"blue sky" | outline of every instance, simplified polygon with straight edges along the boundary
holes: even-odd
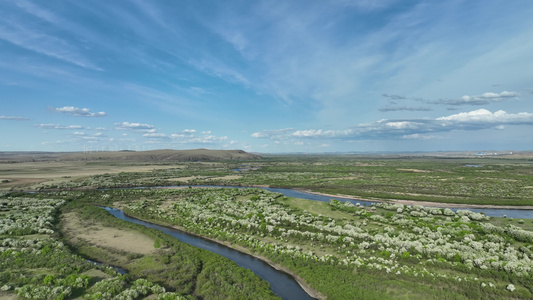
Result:
[[[259,1],[2,1],[0,8],[0,151],[49,151],[187,149],[197,148],[234,149],[265,153],[359,151],[533,150],[533,2],[528,0],[506,1],[409,1],[405,0]]]

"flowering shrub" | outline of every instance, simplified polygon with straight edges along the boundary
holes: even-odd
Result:
[[[33,234],[37,233],[48,234],[54,233],[51,222],[53,221],[52,213],[54,212],[56,208],[64,204],[64,200],[46,199],[38,200],[30,198],[9,198],[0,200],[0,205],[9,210],[9,212],[0,219],[0,234],[6,234],[15,236]]]
[[[26,299],[66,299],[75,291],[87,299],[134,299],[151,294],[159,295],[165,293],[165,288],[144,279],[138,279],[129,285],[121,276],[99,281],[89,288],[90,276],[78,274],[86,270],[95,268],[114,273],[111,268],[103,266],[97,266],[70,252],[64,244],[48,234],[55,233],[52,223],[55,212],[66,201],[54,199],[19,198],[0,199],[0,206],[5,211],[0,220],[0,251],[0,276],[3,285],[0,289],[4,292],[14,290],[18,297]],[[55,275],[50,274],[43,277],[42,271],[48,271]],[[40,270],[35,274],[30,273],[32,269]],[[37,237],[29,237],[30,234],[41,234]]]
[[[487,222],[491,219],[484,215],[461,209],[456,213],[448,209],[438,209],[419,206],[409,206],[381,203],[371,207],[331,200],[329,204],[332,209],[351,214],[358,218],[341,220],[291,208],[279,194],[257,189],[204,188],[173,191],[174,200],[162,207],[161,201],[144,200],[129,204],[124,210],[129,214],[143,218],[176,225],[198,234],[238,244],[270,257],[287,256],[296,261],[309,261],[352,268],[361,268],[405,276],[453,279],[459,282],[475,281],[472,276],[450,277],[445,273],[425,270],[423,265],[446,264],[449,268],[490,270],[524,278],[531,276],[533,264],[531,251],[521,250],[509,244],[510,239],[518,241],[527,241],[531,232],[510,226],[503,228]],[[331,249],[329,254],[317,254],[319,249]],[[166,192],[155,192],[162,196]],[[416,261],[422,266],[410,263]]]

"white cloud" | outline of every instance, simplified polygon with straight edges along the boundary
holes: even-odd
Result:
[[[465,95],[458,99],[440,99],[435,101],[419,99],[420,100],[430,104],[436,104],[453,105],[451,106],[460,105],[486,105],[492,103],[500,102],[504,100],[515,99],[519,98],[519,93],[515,92],[504,91],[499,93],[489,92],[484,93],[480,95],[475,95],[471,96],[469,95]]]
[[[154,138],[169,138],[166,134],[162,133],[152,132],[144,134],[143,133],[143,137]]]
[[[219,136],[209,135],[205,135],[207,136],[202,136],[193,138],[189,140],[188,139],[188,143],[195,143],[208,144],[224,142],[229,138],[227,136],[217,137]]]
[[[7,116],[1,115],[0,118],[2,120],[18,120],[20,121],[25,120],[29,120],[28,118],[17,116]]]
[[[396,129],[404,129],[415,128],[419,127],[420,123],[413,122],[409,121],[399,121],[397,122],[387,122],[386,121],[385,126]]]
[[[252,137],[257,138],[265,138],[278,139],[283,137],[284,135],[285,137],[289,134],[292,134],[295,130],[291,128],[284,128],[286,129],[271,130],[267,130],[259,132],[255,132],[251,134]]]
[[[259,138],[267,137],[267,134],[263,132],[255,132],[251,134],[251,137],[258,138]]]
[[[431,139],[436,138],[435,133],[442,132],[447,132],[456,130],[471,131],[483,129],[503,129],[505,125],[533,125],[533,113],[522,112],[514,114],[500,110],[493,113],[485,109],[481,109],[473,111],[460,113],[433,119],[395,120],[388,120],[384,119],[370,123],[360,124],[348,129],[334,130],[311,129],[307,130],[281,129],[283,130],[269,130],[261,132],[256,132],[251,135],[255,138],[267,138],[276,140],[296,138],[300,138],[355,140],[409,139]]]
[[[56,108],[52,108],[53,111],[70,114],[74,116],[91,117],[101,117],[106,115],[106,113],[105,112],[101,112],[93,113],[87,108],[81,108],[70,106],[63,106],[65,107]]]
[[[80,125],[67,125],[53,124],[47,123],[49,124],[36,124],[35,126],[42,128],[49,129],[82,129],[84,128]]]
[[[435,120],[440,121],[451,121],[457,123],[473,123],[471,122],[492,124],[496,123],[503,124],[533,124],[533,113],[522,112],[515,114],[510,114],[502,110],[497,111],[493,113],[485,109],[480,109],[475,111],[467,112],[462,112],[460,113],[438,118]]]
[[[168,136],[175,141],[182,144],[210,144],[214,145],[219,144],[225,144],[222,146],[228,146],[237,143],[234,141],[228,141],[228,136],[218,136],[211,134],[211,131],[204,131],[199,135],[194,134],[198,131],[191,129],[187,129],[180,132],[171,134]]]
[[[401,111],[431,111],[431,108],[427,107],[419,107],[401,106],[388,106],[377,109],[381,112]]]
[[[426,140],[433,139],[436,137],[431,135],[413,134],[408,134],[410,135],[405,135],[401,137],[404,139],[422,140]]]
[[[155,132],[155,126],[149,124],[137,123],[124,122],[120,123],[115,123],[116,129],[121,130],[134,130],[148,132]]]
[[[326,135],[326,131],[324,131],[320,129],[321,130],[300,130],[296,131],[291,135],[298,137],[309,137],[322,136]]]

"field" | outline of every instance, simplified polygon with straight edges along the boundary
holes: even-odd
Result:
[[[0,163],[0,214],[4,230],[0,233],[2,257],[9,257],[0,268],[1,297],[29,298],[56,290],[38,299],[93,297],[103,285],[116,286],[112,296],[133,299],[147,297],[165,299],[262,299],[275,298],[267,284],[252,273],[217,255],[186,245],[155,231],[116,219],[94,204],[118,207],[135,217],[188,231],[262,258],[295,275],[319,298],[336,299],[444,299],[532,299],[533,220],[489,218],[481,214],[422,206],[407,206],[403,203],[456,204],[525,208],[533,205],[533,159],[525,154],[504,157],[440,156],[265,156],[260,159],[245,160],[173,161],[147,162],[144,154],[137,160],[73,160]],[[285,187],[382,201],[371,207],[348,205],[338,201],[320,202],[287,197],[259,189],[211,188],[193,188],[194,185],[228,185]],[[126,269],[127,275],[119,275],[112,268],[94,265],[83,258]],[[124,187],[170,186],[183,186],[172,189],[113,189]],[[50,261],[42,260],[42,252],[55,253]],[[38,220],[26,223],[17,219]],[[38,193],[24,193],[30,189]]]
[[[161,165],[125,164],[114,163],[110,164],[103,163],[71,161],[59,162],[51,161],[49,162],[32,162],[10,163],[0,163],[0,190],[13,188],[20,189],[33,189],[40,185],[58,185],[70,182],[82,181],[87,177],[99,174],[111,174],[123,172],[148,172],[163,169],[176,168],[176,166]]]
[[[452,204],[510,206],[533,206],[533,159],[524,155],[520,155],[516,158],[488,157],[437,157],[329,156],[275,156],[249,161],[228,161],[156,163],[148,164],[142,155],[140,160],[127,163],[123,161],[63,162],[20,163],[0,164],[0,189],[33,189],[38,190],[104,188],[143,186],[194,185],[231,185],[284,187],[336,195],[345,195],[362,199],[418,201]]]

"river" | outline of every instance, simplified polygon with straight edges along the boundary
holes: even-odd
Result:
[[[352,199],[328,196],[321,195],[303,192],[290,189],[274,188],[263,188],[269,191],[281,193],[285,196],[325,202],[329,202],[330,199],[335,199],[344,202],[348,201],[354,204],[357,203],[367,206],[377,202],[368,201],[364,200]],[[459,209],[465,209],[480,213],[483,213],[488,216],[495,217],[502,217],[507,216],[508,218],[527,219],[533,219],[533,210],[523,209],[511,209],[489,208],[452,208],[453,212]]]
[[[291,189],[281,188],[275,188],[259,187],[262,189],[283,194],[288,197],[298,198],[316,201],[327,202],[331,199],[335,199],[344,202],[350,202],[354,204],[359,203],[362,205],[368,206],[379,202],[358,199],[354,199],[339,197],[322,195],[318,194],[304,192]],[[533,219],[533,210],[527,209],[514,209],[492,208],[467,208],[469,207],[462,208],[451,208],[451,210],[456,211],[459,209],[465,209],[480,213],[483,213],[488,216],[495,217],[502,217],[522,219]],[[200,185],[196,187],[208,187],[231,188],[248,188],[250,187],[234,186],[220,186]],[[181,187],[179,186],[168,186],[171,187]],[[156,187],[160,189],[165,187]]]
[[[263,261],[257,258],[209,240],[177,230],[132,218],[125,215],[122,210],[106,207],[104,208],[113,215],[123,220],[159,230],[176,238],[185,243],[216,253],[236,262],[239,266],[247,268],[263,279],[270,283],[272,291],[283,299],[314,299],[306,293],[292,276],[282,271],[277,270]],[[359,203],[362,205],[368,206],[376,202],[315,194],[290,189],[278,188],[261,188],[268,191],[280,193],[288,197],[292,197],[316,201],[329,202],[331,198],[344,202]],[[533,219],[533,210],[482,208],[475,209],[469,208],[472,211],[484,213],[489,216],[502,217],[505,215],[510,218]],[[239,186],[198,186],[202,187],[241,188],[248,188]],[[167,187],[154,187],[157,188],[169,188]]]
[[[239,266],[247,268],[263,279],[270,283],[272,291],[283,299],[291,300],[296,299],[310,300],[315,298],[310,297],[292,276],[282,271],[276,269],[265,262],[255,257],[220,244],[179,230],[166,227],[136,219],[126,216],[122,210],[106,207],[102,207],[114,216],[120,219],[130,222],[159,230],[166,234],[170,235],[185,243],[219,254],[237,263]]]

